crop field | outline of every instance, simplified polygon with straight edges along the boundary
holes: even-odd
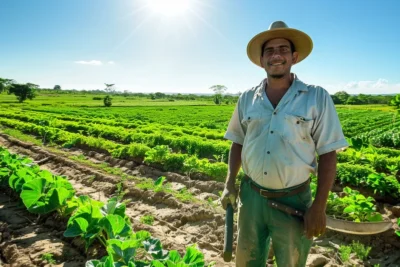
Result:
[[[156,101],[142,98],[114,97],[112,107],[103,107],[101,100],[93,100],[94,95],[40,95],[33,101],[20,104],[6,95],[0,95],[0,240],[1,262],[18,266],[43,266],[47,264],[64,264],[68,266],[125,266],[234,266],[234,262],[226,263],[222,260],[224,229],[224,212],[219,204],[218,199],[224,187],[230,143],[223,137],[235,105],[218,105],[206,100],[171,101],[167,99]],[[328,266],[397,266],[400,262],[400,219],[400,115],[391,107],[380,105],[336,106],[345,135],[352,146],[338,154],[337,174],[335,184],[329,196],[327,214],[335,218],[358,222],[392,221],[393,229],[377,235],[357,236],[331,231],[315,239],[307,265],[316,266],[319,261]],[[314,196],[316,189],[316,177],[312,176],[312,187]],[[274,267],[274,259],[272,251],[267,264]],[[244,175],[240,171],[237,183]]]

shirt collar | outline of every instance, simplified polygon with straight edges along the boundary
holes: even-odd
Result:
[[[294,77],[292,84],[289,88],[290,90],[294,90],[300,92],[307,92],[308,90],[308,89],[307,85],[300,80],[299,80],[297,75],[293,73]],[[256,91],[256,95],[259,97],[261,97],[264,89],[267,84],[268,80],[267,78],[264,78],[261,82],[257,87]]]

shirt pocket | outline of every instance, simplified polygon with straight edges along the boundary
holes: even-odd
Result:
[[[242,121],[242,125],[245,127],[246,131],[246,139],[251,140],[258,137],[261,134],[262,130],[262,118],[261,113],[257,112],[246,113]]]
[[[285,116],[283,136],[285,140],[291,143],[309,143],[313,142],[311,134],[314,121],[313,119],[309,119],[301,116],[290,114],[285,114]]]

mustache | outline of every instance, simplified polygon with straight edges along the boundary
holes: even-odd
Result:
[[[287,61],[285,60],[281,61],[272,61],[268,63],[269,65],[278,64],[276,63],[286,64]]]

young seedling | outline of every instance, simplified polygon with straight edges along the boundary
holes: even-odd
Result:
[[[51,253],[45,253],[41,255],[41,259],[45,261],[49,264],[55,264],[56,262],[53,258],[53,254]]]
[[[153,225],[154,221],[154,217],[151,215],[145,215],[141,217],[140,220],[141,223],[149,225]]]

